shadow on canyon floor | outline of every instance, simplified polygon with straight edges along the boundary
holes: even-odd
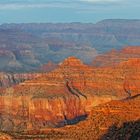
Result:
[[[65,115],[65,120],[61,122],[58,123],[60,124],[56,127],[62,127],[66,125],[72,125],[76,124],[81,121],[85,120],[88,116],[87,114],[85,115],[77,116],[76,118],[72,119],[71,120],[66,118],[66,117]]]
[[[136,121],[132,121],[123,123],[121,127],[117,127],[116,125],[113,125],[109,128],[107,133],[102,136],[100,140],[140,140],[140,120]]]
[[[65,117],[65,121],[59,122],[58,125],[53,128],[54,127],[50,128],[46,128],[47,131],[47,129],[49,130],[47,134],[42,131],[43,130],[45,130],[45,128],[43,129],[34,130],[30,130],[29,132],[25,130],[25,131],[18,132],[14,131],[2,131],[1,129],[0,133],[1,132],[4,134],[8,135],[13,139],[17,140],[18,139],[35,139],[39,140],[39,139],[41,140],[54,139],[52,138],[56,139],[57,138],[58,140],[64,137],[65,139],[69,139],[60,131],[59,133],[59,128],[62,127],[64,127],[66,125],[75,125],[81,121],[85,120],[88,116],[89,115],[80,115],[82,116],[78,116],[75,118],[70,120]]]

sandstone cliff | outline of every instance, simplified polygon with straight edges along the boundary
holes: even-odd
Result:
[[[113,66],[120,63],[121,62],[127,61],[128,60],[132,58],[132,59],[135,58],[140,58],[140,46],[135,46],[131,47],[132,46],[128,47],[124,47],[124,48],[120,50],[116,50],[114,49],[106,53],[100,55],[96,57],[93,61],[91,65],[96,66],[102,67],[107,66]]]
[[[78,59],[74,57],[69,57],[62,62],[57,69],[47,74],[42,74],[34,79],[26,81],[8,88],[4,88],[0,89],[0,98],[1,126],[1,130],[6,131],[15,131],[13,132],[28,130],[37,130],[49,128],[60,127],[69,124],[74,124],[77,122],[86,118],[94,106],[108,102],[112,100],[122,100],[129,99],[136,96],[140,93],[139,83],[140,61],[139,59],[135,59],[120,63],[120,64],[114,67],[94,68],[88,66],[84,64]]]
[[[91,107],[100,103],[110,101],[111,97],[104,98],[105,96],[99,98],[93,93],[92,89],[93,69],[85,65],[78,59],[74,57],[69,57],[71,58],[66,59],[63,63],[59,65],[59,68],[47,74],[43,74],[33,80],[28,80],[19,84],[9,88],[1,89],[0,105],[0,109],[2,113],[1,120],[5,119],[2,125],[1,129],[5,131],[12,131],[10,130],[19,131],[26,130],[43,128],[52,127],[58,127],[63,126],[67,124],[71,124],[75,123],[84,118],[86,118]],[[10,113],[10,118],[8,117]],[[94,101],[95,98],[95,103]]]
[[[86,120],[81,122],[76,125],[70,126],[65,126],[67,127],[52,130],[44,131],[43,130],[37,133],[39,134],[43,133],[45,138],[57,139],[64,139],[69,140],[69,139],[73,140],[77,139],[78,140],[87,140],[91,139],[98,140],[114,140],[118,139],[124,140],[129,139],[133,140],[134,139],[139,139],[140,137],[139,132],[140,134],[140,111],[140,96],[135,97],[135,98],[123,101],[112,101],[108,103],[103,104],[93,108],[89,115],[89,116]],[[29,138],[27,137],[29,136],[25,135],[22,137]]]

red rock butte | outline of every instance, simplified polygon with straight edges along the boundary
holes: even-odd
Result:
[[[71,67],[80,66],[84,65],[82,61],[79,59],[73,56],[72,56],[70,57],[69,57],[63,61],[63,62],[58,65],[61,66],[67,66]]]

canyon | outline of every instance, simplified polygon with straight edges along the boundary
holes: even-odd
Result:
[[[44,68],[51,66],[54,66],[52,71],[40,73],[25,73],[15,74],[1,73],[0,79],[1,83],[0,94],[0,130],[10,135],[16,139],[21,139],[36,138],[40,137],[46,139],[54,139],[58,138],[63,139],[80,139],[82,135],[85,140],[93,137],[96,139],[106,139],[107,136],[111,137],[111,132],[106,132],[113,124],[117,124],[113,133],[119,132],[119,128],[126,122],[133,121],[134,123],[140,119],[139,109],[140,83],[140,68],[139,47],[127,47],[122,50],[113,52],[112,59],[111,61],[115,61],[113,66],[112,63],[103,63],[103,57],[104,56],[104,61],[109,61],[110,54],[105,54],[99,58],[97,55],[96,62],[101,63],[98,67],[84,64],[81,60],[73,56],[67,58],[56,66],[51,63],[47,64]],[[114,139],[118,138],[118,134],[115,134]]]
[[[95,57],[111,50],[112,48],[118,51],[125,46],[139,46],[140,42],[140,20],[127,20],[115,19],[113,20],[109,19],[107,20],[103,20],[95,24],[91,23],[55,23],[57,24],[51,23],[33,23],[27,24],[29,23],[13,24],[4,24],[0,25],[0,71],[16,73],[37,72],[38,68],[50,61],[57,64],[61,62],[66,58],[70,56],[74,56],[82,60],[84,63],[89,64],[95,59]]]
[[[0,140],[140,140],[140,0],[0,0]]]

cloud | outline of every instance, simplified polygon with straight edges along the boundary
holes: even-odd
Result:
[[[97,3],[108,2],[117,2],[122,0],[78,0],[80,1],[93,3]]]
[[[68,8],[73,7],[72,4],[66,5],[68,4],[62,3],[56,3],[58,2],[54,3],[48,3],[50,2],[46,3],[8,3],[4,4],[0,3],[0,10],[16,10],[23,9],[38,8]]]
[[[32,8],[44,8],[50,6],[47,4],[0,4],[0,10],[15,10],[19,9]]]
[[[73,9],[73,8],[77,9],[79,7],[84,7],[80,4],[82,3],[79,3],[79,0],[73,0],[69,1],[65,0],[42,0],[34,2],[33,0],[23,0],[21,1],[17,0],[13,0],[9,1],[5,0],[4,2],[2,1],[0,1],[0,10],[13,10],[26,9],[39,8],[37,9],[42,8],[69,8]]]
[[[74,5],[78,5],[78,1],[80,0],[70,0],[72,1],[66,0],[41,0],[37,1],[31,0],[0,0],[0,10],[13,10],[34,8],[49,8],[47,7],[56,8],[71,8],[76,6]]]
[[[36,8],[40,9],[38,8],[65,8],[78,9],[76,10],[81,9],[85,9],[85,7],[90,8],[94,6],[94,7],[99,6],[103,6],[111,4],[112,4],[113,6],[114,2],[126,1],[124,0],[40,0],[36,1],[32,0],[1,0],[0,3],[0,10],[14,10],[25,9],[29,8],[28,9]],[[94,5],[91,5],[91,3],[94,3]]]

